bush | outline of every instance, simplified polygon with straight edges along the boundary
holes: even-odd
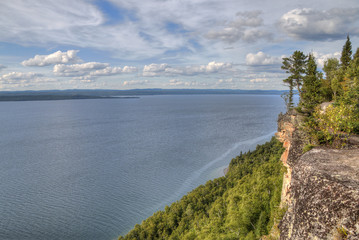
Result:
[[[325,112],[321,113],[319,109],[317,109],[313,116],[317,119],[318,126],[320,131],[322,131],[327,141],[333,140],[334,139],[338,139],[343,136],[351,133],[357,128],[359,116],[357,110],[354,105],[350,105],[341,104],[338,106],[331,106],[333,105],[328,106]]]

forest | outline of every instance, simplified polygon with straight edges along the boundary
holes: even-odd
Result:
[[[281,218],[283,210],[279,208],[283,174],[284,169],[279,159],[283,151],[282,144],[273,137],[270,142],[257,146],[256,150],[239,155],[231,161],[228,172],[226,176],[211,180],[195,189],[170,206],[166,206],[164,211],[158,211],[139,225],[138,223],[125,237],[119,237],[120,240],[149,239],[188,239],[256,239],[268,233],[276,221]]]

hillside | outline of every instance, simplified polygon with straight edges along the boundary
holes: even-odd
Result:
[[[279,160],[283,150],[280,142],[274,138],[268,143],[258,146],[253,152],[249,152],[232,159],[226,176],[209,181],[204,185],[200,186],[184,196],[181,200],[174,203],[163,211],[158,212],[138,225],[125,236],[118,239],[222,239],[257,239],[263,235],[268,234],[273,225],[280,217],[282,211],[279,207],[280,201],[283,172],[282,164]]]

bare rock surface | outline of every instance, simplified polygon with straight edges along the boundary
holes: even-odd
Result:
[[[298,160],[293,169],[292,174],[291,191],[292,201],[284,218],[280,226],[281,232],[281,239],[335,239],[340,233],[342,228],[347,234],[348,239],[359,239],[359,149],[341,150],[316,148],[310,151],[305,154]]]
[[[302,149],[301,134],[298,128],[300,122],[294,113],[282,117],[278,124],[279,126],[277,138],[283,142],[286,151],[282,156],[282,161],[287,168],[287,172],[284,177],[284,182],[282,192],[282,205],[287,205],[288,209],[284,217],[279,225],[280,233],[280,239],[351,239],[349,240],[359,239],[359,147],[355,146],[358,142],[357,136],[352,137],[352,147],[348,149],[334,149],[322,147],[317,147],[302,155]]]

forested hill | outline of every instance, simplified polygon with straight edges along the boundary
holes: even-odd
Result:
[[[283,151],[282,144],[274,138],[268,143],[258,146],[254,151],[242,154],[231,161],[227,175],[207,182],[186,195],[180,200],[165,208],[164,211],[159,211],[138,225],[125,236],[118,239],[123,240],[144,239],[173,239],[211,239],[215,240],[222,239],[257,239],[270,231],[276,219],[280,219],[283,212],[279,207],[280,203],[283,172],[280,157]]]

